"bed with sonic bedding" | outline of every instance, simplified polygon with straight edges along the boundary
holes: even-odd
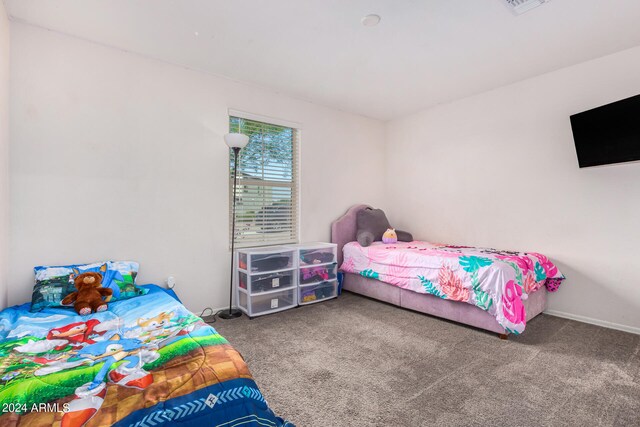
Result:
[[[293,426],[274,415],[254,381],[241,355],[212,327],[186,309],[175,296],[154,284],[135,288],[140,291],[135,296],[109,303],[108,310],[80,317],[72,308],[51,305],[32,313],[30,303],[7,308],[0,313],[0,422],[4,426],[134,426],[138,427],[170,425],[199,426]]]

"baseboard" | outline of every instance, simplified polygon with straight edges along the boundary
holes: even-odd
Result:
[[[640,335],[640,327],[634,327],[606,321],[592,318],[584,316],[572,314],[564,312],[553,310],[545,310],[543,313],[559,317],[604,327]]]

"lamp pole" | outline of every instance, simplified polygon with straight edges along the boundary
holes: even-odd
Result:
[[[230,274],[229,306],[228,310],[224,310],[219,313],[219,317],[223,319],[231,319],[239,317],[243,314],[240,310],[232,308],[233,287],[234,267],[234,259],[235,235],[236,205],[237,172],[240,147],[232,147],[234,154],[234,171],[233,190],[232,213],[232,230],[231,251]]]

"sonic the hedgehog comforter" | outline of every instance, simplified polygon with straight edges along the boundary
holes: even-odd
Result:
[[[69,309],[48,308],[38,313],[29,313],[29,303],[0,311],[0,426],[120,426],[143,427],[175,424],[189,426],[293,426],[273,414],[253,380],[240,354],[210,326],[187,310],[182,304],[158,287],[152,287],[147,295],[111,303],[108,311],[82,317]]]

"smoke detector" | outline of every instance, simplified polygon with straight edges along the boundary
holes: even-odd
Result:
[[[363,25],[368,27],[372,27],[375,26],[379,24],[381,20],[380,16],[376,14],[370,14],[365,16],[361,19],[362,26]]]
[[[520,15],[529,11],[545,3],[547,3],[551,0],[503,0],[506,4],[509,9],[516,15]]]

